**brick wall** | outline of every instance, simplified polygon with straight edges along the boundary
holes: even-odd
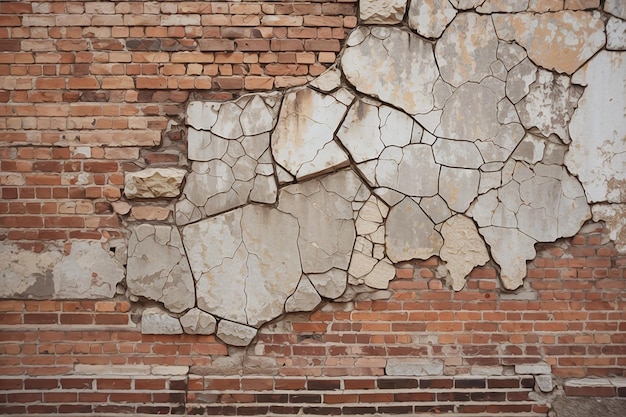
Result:
[[[263,328],[250,348],[227,347],[213,336],[142,335],[138,327],[142,305],[125,299],[48,301],[0,300],[0,414],[118,415],[123,414],[321,415],[455,413],[471,416],[498,415],[547,416],[554,399],[562,395],[614,398],[626,409],[626,354],[626,260],[617,254],[601,224],[588,224],[578,236],[538,247],[538,257],[530,263],[524,287],[512,293],[501,288],[493,262],[474,271],[462,293],[447,288],[437,259],[400,265],[389,290],[364,295],[349,303],[330,303],[313,313],[291,314]],[[95,239],[117,237],[124,228],[111,206],[121,195],[124,173],[148,166],[187,164],[182,117],[190,99],[230,100],[247,92],[284,89],[305,83],[335,62],[346,35],[356,24],[357,0],[252,2],[0,1],[0,240],[19,241],[25,248],[40,247],[43,240]]]
[[[262,329],[257,342],[248,348],[227,347],[212,336],[173,335],[142,335],[136,327],[138,316],[128,301],[1,301],[2,314],[0,384],[0,413],[70,413],[85,414],[114,413],[240,415],[294,415],[300,412],[313,415],[388,414],[418,415],[422,412],[457,412],[466,415],[503,415],[546,416],[550,404],[571,378],[598,377],[589,384],[564,387],[568,395],[621,398],[626,397],[626,387],[614,376],[626,377],[626,309],[624,295],[626,263],[605,240],[607,230],[589,225],[584,235],[538,247],[538,256],[529,266],[529,275],[523,290],[511,293],[501,289],[493,267],[476,268],[463,292],[453,292],[437,277],[439,264],[435,259],[400,265],[389,289],[350,303],[331,303],[314,313],[293,314]],[[546,380],[560,387],[547,395],[538,387]],[[422,365],[423,376],[403,376],[403,368],[413,371]]]
[[[0,2],[0,237],[16,240],[99,239],[102,234],[115,235],[121,226],[109,203],[119,198],[123,184],[123,173],[145,165],[186,163],[181,120],[187,100],[195,98],[227,100],[245,92],[286,88],[305,83],[334,63],[345,36],[356,24],[356,0],[334,0],[321,2],[300,1],[200,2],[167,1],[149,2],[104,1]],[[156,153],[153,148],[160,146],[168,151]]]

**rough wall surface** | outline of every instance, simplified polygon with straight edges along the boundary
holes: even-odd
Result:
[[[5,325],[3,395],[8,413],[261,414],[414,414],[429,413],[563,415],[563,396],[608,397],[607,411],[624,409],[624,297],[626,121],[626,15],[619,1],[530,2],[404,0],[377,2],[102,2],[0,3],[2,77],[0,243],[0,289]],[[579,410],[591,404],[581,397]]]

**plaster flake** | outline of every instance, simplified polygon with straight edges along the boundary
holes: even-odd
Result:
[[[467,217],[462,215],[456,215],[445,222],[442,227],[441,232],[444,242],[440,253],[441,259],[445,262],[452,281],[452,286],[455,291],[460,291],[465,285],[465,281],[469,273],[477,266],[483,265],[490,259],[486,246],[477,229],[473,221]]]
[[[615,246],[619,254],[626,254],[626,204],[596,204],[592,206],[593,221],[598,221],[603,220],[609,230],[609,238],[615,242]]]
[[[337,89],[341,86],[341,72],[335,65],[327,70],[310,83],[311,86],[315,88],[324,92],[330,92]]]
[[[179,319],[185,333],[190,334],[210,335],[215,333],[217,321],[216,321],[215,317],[197,308],[192,308]]]
[[[354,32],[348,40],[348,45],[341,59],[341,67],[346,78],[358,91],[378,98],[402,109],[411,115],[429,113],[433,108],[434,101],[433,94],[433,86],[439,75],[432,46],[417,36],[403,31],[397,28],[386,28],[389,34],[383,39],[375,36],[370,33],[364,36],[364,32]],[[356,43],[356,38],[363,38],[361,42]]]
[[[530,91],[530,86],[536,79],[537,67],[527,58],[510,70],[507,77],[506,90],[507,97],[514,103],[518,103],[522,99],[527,96]]]
[[[415,201],[410,198],[405,198],[402,202],[391,208],[386,224],[386,237],[385,241],[386,251],[389,258],[393,263],[414,259],[427,259],[434,255],[438,255],[443,242],[440,234],[434,228],[434,223],[424,212]]]
[[[194,101],[188,104],[186,118],[187,124],[198,130],[209,130],[214,125],[217,120],[220,103]]]
[[[626,20],[626,4],[621,0],[606,0],[604,4],[604,11],[611,14],[616,17]]]
[[[216,333],[217,337],[225,343],[235,346],[248,346],[256,336],[257,332],[255,328],[238,323],[226,320],[221,320],[218,325],[218,328]]]
[[[337,133],[337,136],[348,151],[355,162],[360,163],[378,158],[386,146],[396,146],[401,147],[410,144],[414,122],[409,116],[399,111],[383,105],[379,107],[367,101],[358,100],[350,109],[344,122]]]
[[[317,307],[322,300],[320,296],[313,285],[306,276],[303,276],[294,293],[289,297],[287,299],[285,303],[285,312],[313,311]]]
[[[490,247],[492,257],[501,267],[500,279],[506,289],[513,290],[522,285],[522,281],[526,274],[526,261],[533,259],[536,255],[534,247],[536,241],[514,228],[496,227],[491,226],[479,229],[480,233]]]
[[[449,23],[453,20],[457,13],[457,11],[448,0],[411,0],[410,3],[408,17],[408,24],[410,28],[414,30],[420,35],[427,38],[439,38],[446,28]]]
[[[273,128],[276,115],[272,108],[267,106],[262,98],[258,95],[254,95],[243,109],[240,116],[240,123],[244,135],[249,136],[257,135],[268,132]]]
[[[558,136],[565,144],[570,142],[568,126],[575,108],[581,95],[580,89],[571,85],[569,77],[554,74],[544,70],[540,70],[537,75],[537,80],[529,87],[529,92],[516,106],[522,124],[529,129],[534,127],[543,135],[547,137],[553,134]]]
[[[231,102],[221,104],[216,123],[211,128],[211,132],[225,139],[237,139],[243,135],[243,131],[239,119],[242,113],[242,109],[235,103]]]
[[[187,140],[188,146],[188,158],[195,161],[210,161],[214,159],[221,159],[225,154],[228,148],[229,141],[214,135],[207,131],[201,131],[191,128],[188,131],[188,136]]]
[[[161,335],[166,334],[183,334],[183,329],[178,319],[170,315],[165,311],[157,307],[150,307],[143,311],[141,319],[141,330],[142,334],[157,334]]]
[[[441,169],[439,180],[439,194],[446,202],[450,209],[459,213],[465,212],[472,202],[478,195],[478,190],[480,178],[478,170],[458,168],[451,168],[444,166]]]
[[[219,317],[256,327],[282,314],[285,300],[294,292],[301,275],[301,269],[296,241],[298,232],[298,222],[291,216],[274,209],[252,205],[187,226],[183,230],[183,239],[196,280],[198,307]],[[282,254],[282,262],[271,262],[273,251]]]
[[[326,272],[317,274],[308,274],[309,279],[316,290],[321,296],[330,299],[334,299],[340,297],[345,292],[347,285],[347,271],[336,268],[333,268]]]
[[[324,95],[309,88],[304,88],[289,93],[285,96],[276,127],[271,137],[272,152],[275,160],[291,174],[299,179],[321,173],[349,163],[344,151],[333,141],[333,136],[345,114],[348,107],[331,96]]]
[[[280,191],[278,209],[295,217],[299,224],[299,235],[297,239],[304,273],[322,273],[332,268],[347,269],[350,261],[350,256],[356,237],[351,200],[333,192],[327,191],[319,180],[310,181],[286,187]],[[332,175],[340,178],[352,178],[342,173]]]
[[[440,138],[432,145],[435,161],[439,164],[451,167],[466,168],[479,168],[484,162],[478,149],[474,143],[466,141],[454,140]]]
[[[172,226],[160,225],[144,225],[148,227],[139,227],[139,231],[147,229],[152,231],[151,235],[137,234],[137,228],[133,229],[128,245],[129,254],[128,258],[126,283],[129,290],[132,294],[145,297],[162,303],[171,312],[181,312],[194,306],[195,300],[194,282],[178,230]],[[139,240],[140,235],[144,238]]]
[[[530,58],[539,66],[562,73],[572,74],[600,49],[604,46],[606,40],[603,21],[591,12],[577,11],[558,11],[560,12],[536,14],[530,13],[508,14],[497,14],[492,16],[499,39],[510,41],[514,40],[527,50]]]
[[[607,37],[607,41],[606,50],[615,50],[622,51],[626,50],[626,21],[614,17],[610,17],[606,25]]]
[[[442,78],[451,85],[458,87],[469,81],[478,82],[491,74],[490,65],[497,60],[496,55],[498,44],[498,39],[491,18],[487,16],[480,16],[474,13],[464,13],[457,15],[436,45],[435,52],[437,63],[440,69]]]

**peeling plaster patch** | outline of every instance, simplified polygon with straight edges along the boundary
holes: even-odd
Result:
[[[411,0],[410,3],[408,17],[408,24],[410,28],[414,30],[420,35],[427,38],[439,38],[446,28],[447,25],[453,20],[457,13],[457,11],[448,0]]]
[[[499,14],[493,15],[494,24],[499,38],[506,41],[515,41],[525,48],[534,63],[546,69],[568,74],[572,74],[599,50],[604,46],[606,40],[603,23],[599,16],[590,12],[578,11],[561,11],[554,13],[534,14],[530,13],[508,14]]]
[[[581,89],[571,85],[569,77],[552,73],[544,70],[538,70],[536,82],[530,85],[528,94],[515,105],[522,123],[527,129],[536,128],[540,134],[546,137],[555,134],[566,144],[570,142],[568,126],[575,108],[581,95]]]
[[[593,221],[603,220],[606,224],[609,231],[609,238],[614,241],[618,253],[622,254],[626,254],[626,204],[596,204],[592,206]]]
[[[184,251],[176,243],[172,226],[140,225],[134,229],[130,266],[146,253],[163,253],[155,267],[155,289],[133,290],[155,300],[165,293],[161,281],[184,252],[188,257],[197,294],[195,304],[179,307],[181,327],[188,333],[211,333],[217,328],[217,337],[230,345],[245,346],[252,342],[259,326],[288,312],[311,311],[325,298],[343,301],[390,296],[386,289],[395,275],[394,262],[441,256],[454,290],[461,290],[471,269],[488,261],[488,244],[505,289],[519,288],[526,273],[526,261],[535,257],[535,244],[574,235],[591,215],[587,201],[623,202],[624,127],[626,71],[621,53],[597,52],[604,44],[603,24],[598,12],[562,11],[563,2],[476,0],[411,0],[406,24],[432,43],[400,27],[406,0],[362,3],[361,12],[371,9],[384,26],[357,27],[347,40],[340,64],[306,86],[280,93],[248,95],[227,103],[190,103],[187,113],[190,172],[175,211],[177,224],[182,226]],[[594,205],[594,218],[605,220],[622,251],[622,205]],[[620,20],[610,16],[607,27],[608,46],[620,49]],[[389,373],[407,364],[415,374],[439,372],[440,364],[410,363],[389,366]],[[35,287],[49,292],[50,277],[35,271]],[[129,267],[129,288],[142,278]],[[607,1],[608,12],[619,16],[619,6]],[[179,331],[162,322],[164,332]],[[552,383],[546,379],[540,389],[549,389]],[[119,203],[115,211],[129,212]]]
[[[452,281],[452,288],[456,291],[460,291],[465,285],[465,281],[469,273],[477,266],[484,265],[490,258],[485,244],[472,220],[462,215],[456,215],[445,222],[442,227],[441,232],[444,242],[441,251],[441,259],[445,261]]]
[[[273,133],[271,138],[273,156],[277,162],[296,178],[301,179],[325,172],[348,164],[348,159],[344,152],[333,140],[333,136],[347,109],[346,105],[331,95],[324,95],[309,88],[304,88],[289,93],[285,96],[276,128]]]
[[[569,128],[572,142],[566,155],[565,163],[570,171],[578,176],[585,190],[589,203],[599,202],[618,203],[626,202],[626,88],[626,58],[624,53],[602,51],[572,77],[572,82],[586,87],[574,113]]]
[[[115,257],[98,242],[82,241],[72,241],[69,254],[64,248],[52,243],[46,245],[44,249],[38,253],[23,249],[18,244],[0,243],[0,264],[5,266],[0,271],[0,298],[67,299],[90,299],[109,298],[115,296],[117,284],[125,277],[125,270]]]
[[[183,247],[178,229],[171,226],[142,224],[134,228],[128,244],[127,286],[132,294],[145,297],[162,303],[170,311],[178,313],[195,306],[195,295],[193,277]]]
[[[551,242],[561,237],[573,236],[590,216],[590,211],[581,185],[562,166],[539,164],[530,166],[518,161],[513,171],[511,179],[502,186],[479,196],[467,212],[480,226],[479,231],[491,248],[491,253],[495,261],[502,267],[501,279],[506,289],[514,289],[522,284],[522,279],[526,274],[526,261],[535,258],[534,246],[535,242]]]
[[[401,108],[411,115],[419,113],[424,114],[432,111],[434,102],[433,93],[434,84],[439,76],[432,46],[417,36],[403,31],[397,28],[374,28],[354,32],[347,41],[348,45],[341,59],[341,67],[348,81],[359,91]]]
[[[207,312],[229,320],[256,327],[282,314],[285,300],[294,292],[302,274],[297,246],[298,225],[295,218],[277,210],[266,207],[251,205],[187,226],[183,228],[183,240],[196,283],[198,307]],[[272,262],[275,254],[280,254],[280,261]]]

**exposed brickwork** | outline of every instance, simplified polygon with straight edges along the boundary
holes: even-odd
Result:
[[[246,92],[286,88],[305,83],[312,76],[318,75],[333,63],[346,35],[356,24],[356,0],[314,2],[296,1],[204,2],[132,2],[110,1],[0,2],[0,236],[15,240],[61,240],[71,238],[98,239],[104,231],[114,235],[120,226],[108,203],[119,197],[123,183],[123,172],[139,168],[134,164],[178,164],[186,159],[179,126],[168,125],[170,119],[179,122],[189,97],[228,99]],[[156,155],[148,149],[161,144],[169,153]]]
[[[439,276],[437,259],[400,265],[389,292],[361,296],[356,302],[329,304],[312,314],[292,314],[263,328],[255,342],[247,349],[229,348],[212,336],[143,336],[138,329],[140,304],[132,305],[125,299],[102,301],[0,300],[0,414],[128,415],[299,415],[424,415],[456,413],[468,416],[501,415],[547,416],[550,399],[537,388],[539,375],[517,372],[516,365],[550,366],[554,381],[569,396],[614,398],[626,404],[626,386],[617,377],[626,377],[626,260],[608,243],[607,231],[600,229],[552,244],[538,246],[538,257],[530,263],[524,287],[512,293],[502,289],[493,265],[475,269],[462,292],[453,292]],[[335,63],[347,33],[356,26],[357,0],[209,2],[179,1],[0,1],[0,239],[20,241],[24,247],[40,249],[42,240],[97,239],[119,235],[122,226],[111,205],[122,195],[124,173],[152,165],[181,166],[187,165],[182,116],[190,99],[228,100],[245,93],[284,89],[302,84]],[[388,365],[417,360],[443,367],[438,375],[389,375]],[[171,217],[171,205],[143,202],[134,206],[129,218],[139,220]]]
[[[2,325],[0,336],[2,413],[71,413],[86,414],[113,413],[240,415],[288,414],[339,415],[379,413],[413,415],[451,411],[471,416],[483,413],[532,416],[547,416],[548,408],[535,393],[535,375],[516,372],[516,365],[547,363],[567,395],[624,398],[624,386],[612,384],[601,378],[626,376],[626,315],[625,292],[626,264],[605,241],[606,231],[600,228],[587,234],[538,248],[538,258],[530,264],[526,286],[512,294],[502,290],[493,267],[475,269],[464,292],[448,290],[436,276],[438,263],[435,259],[399,266],[389,299],[364,299],[351,303],[332,303],[311,314],[293,314],[262,331],[249,349],[228,348],[213,336],[168,336],[140,335],[134,323],[139,317],[127,301],[0,301]],[[387,375],[386,367],[392,361],[421,359],[444,364],[442,375],[418,376]],[[597,385],[572,381],[582,377],[599,377]]]

